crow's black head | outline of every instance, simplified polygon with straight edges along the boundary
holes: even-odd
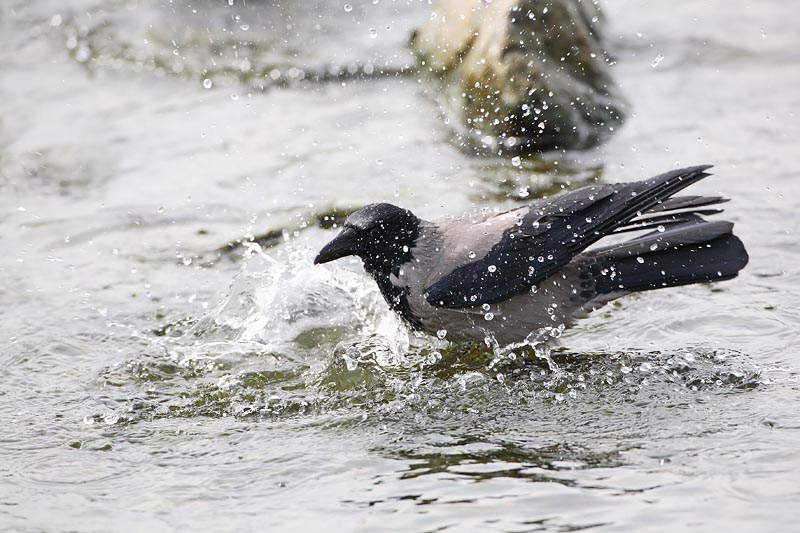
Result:
[[[317,265],[352,255],[360,257],[369,271],[374,272],[379,271],[388,273],[394,265],[398,264],[410,257],[409,251],[413,246],[419,234],[420,220],[409,211],[387,203],[369,204],[347,218],[339,235],[324,247],[313,262]]]

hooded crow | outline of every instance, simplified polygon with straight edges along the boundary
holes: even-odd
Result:
[[[385,203],[371,204],[347,217],[340,234],[323,248],[314,261],[316,265],[351,255],[360,257],[388,303],[412,328],[453,341],[483,340],[489,335],[502,345],[523,341],[547,327],[568,326],[606,303],[632,292],[733,279],[749,260],[741,240],[732,234],[733,222],[704,220],[704,216],[722,212],[708,207],[728,200],[717,196],[673,196],[681,190],[708,176],[709,165],[676,170],[639,182],[589,186],[499,214],[472,215],[430,222],[419,219],[410,211]],[[589,248],[605,237],[638,230],[645,232],[634,239]]]

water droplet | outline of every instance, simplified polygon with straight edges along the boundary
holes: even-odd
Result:
[[[651,245],[650,248],[651,251],[655,251],[658,247],[658,244],[655,243]]]
[[[521,165],[521,158],[518,156],[514,156],[511,160],[512,165],[516,167],[522,166]]]
[[[345,12],[351,12],[353,8],[352,9],[352,5],[348,4],[344,4],[343,8]]]
[[[75,58],[78,62],[83,63],[87,62],[91,57],[91,50],[86,46],[81,46],[75,53]]]
[[[659,53],[651,63],[651,67],[656,68],[664,59],[664,55]]]
[[[107,415],[103,418],[105,424],[109,425],[113,425],[119,421],[119,417],[116,413],[112,413]]]
[[[638,263],[642,264],[646,261],[641,257],[637,257],[637,259],[636,259]]]
[[[83,423],[87,425],[91,425],[95,423],[94,417],[90,415],[86,415],[83,419]]]
[[[657,231],[661,233],[663,233],[665,231],[665,227],[663,225],[659,225],[657,228]]]
[[[378,33],[376,29],[375,28],[371,28],[370,27],[369,32],[370,37],[374,39],[377,38]]]
[[[476,257],[476,253],[474,251],[470,251],[468,254],[468,256],[470,259],[474,259]]]
[[[496,272],[497,268],[495,265],[489,265],[487,269],[490,273],[492,273]]]
[[[192,257],[184,257],[182,260],[183,265],[187,266],[191,265],[193,260]]]
[[[239,99],[239,95],[235,93],[234,92],[231,96],[231,98],[234,102],[235,101]]]
[[[437,336],[439,339],[443,339],[445,338],[447,334],[447,330],[446,329],[442,329],[437,331]]]
[[[204,88],[209,89],[212,87],[213,83],[211,79],[205,78],[202,83]]]
[[[485,311],[489,311],[490,309],[490,305],[488,303],[484,303],[482,306],[482,309]]]

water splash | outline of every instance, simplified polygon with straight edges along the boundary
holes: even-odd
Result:
[[[496,412],[496,405],[580,402],[597,395],[621,402],[660,396],[683,402],[683,395],[754,388],[762,382],[758,370],[746,366],[738,353],[721,356],[699,349],[668,354],[639,352],[575,353],[556,346],[565,326],[549,327],[532,333],[525,341],[503,347],[489,335],[484,344],[450,345],[445,334],[431,337],[411,332],[389,309],[374,286],[360,271],[312,266],[313,251],[290,241],[287,245],[265,251],[256,243],[248,243],[241,266],[226,295],[201,318],[188,318],[176,328],[180,335],[149,338],[152,349],[101,374],[102,383],[129,390],[128,412],[119,417],[119,423],[162,417],[220,416],[285,418],[314,417],[334,411],[346,419],[368,417],[402,420]]]

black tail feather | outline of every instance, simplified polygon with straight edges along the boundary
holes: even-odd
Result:
[[[592,251],[589,255],[597,260],[593,273],[596,293],[603,294],[619,291],[641,291],[704,282],[722,281],[736,277],[749,260],[748,255],[741,240],[732,233],[733,223],[723,221],[715,222],[696,221],[673,227],[663,232],[655,231],[626,242]]]

